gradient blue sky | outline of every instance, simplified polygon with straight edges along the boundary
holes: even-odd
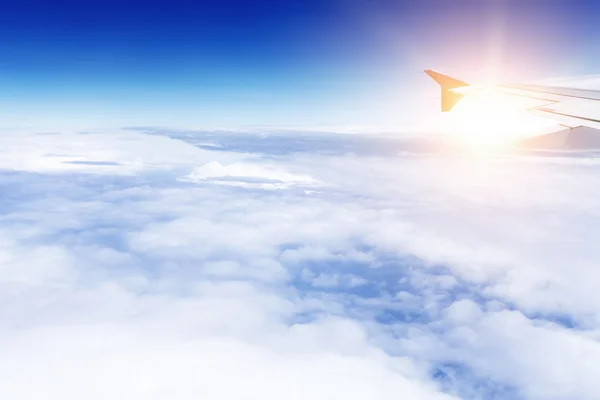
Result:
[[[512,1],[436,0],[402,1],[375,0],[159,1],[33,1],[3,2],[0,23],[0,128],[77,126],[87,128],[132,125],[153,125],[198,127],[256,125],[306,125],[401,124],[438,107],[429,96],[436,91],[422,74],[422,69],[432,67],[476,80],[481,78],[528,79],[597,73],[594,53],[599,30],[594,27],[600,8],[591,1]]]

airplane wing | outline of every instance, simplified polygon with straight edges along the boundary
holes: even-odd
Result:
[[[600,91],[559,87],[528,85],[512,85],[472,86],[467,83],[431,70],[427,70],[424,72],[440,85],[442,96],[442,112],[450,111],[463,96],[476,95],[494,95],[515,99],[531,113],[555,120],[564,127],[568,128],[568,132],[557,135],[553,133],[545,136],[542,142],[554,143],[553,147],[572,148],[600,148]]]

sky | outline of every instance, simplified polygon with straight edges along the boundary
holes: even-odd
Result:
[[[527,80],[597,73],[595,56],[597,4],[590,1],[430,0],[418,1],[363,0],[245,1],[65,1],[55,2],[27,0],[3,3],[0,19],[0,106],[3,128],[78,128],[134,126],[225,127],[255,125],[411,125],[436,111],[430,96],[437,92],[421,71],[433,67],[466,80]]]

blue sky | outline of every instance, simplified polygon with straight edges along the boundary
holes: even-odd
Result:
[[[477,80],[489,76],[511,79],[530,79],[594,73],[593,47],[596,39],[593,16],[597,6],[593,2],[577,1],[520,2],[514,1],[388,1],[384,0],[312,1],[146,1],[81,1],[25,1],[4,4],[0,21],[0,103],[4,127],[72,124],[80,127],[138,125],[197,126],[365,124],[401,124],[416,114],[431,111],[426,100],[432,88],[420,71],[433,67]]]

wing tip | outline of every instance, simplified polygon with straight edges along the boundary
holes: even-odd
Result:
[[[446,112],[451,111],[456,104],[464,97],[464,96],[451,90],[460,87],[471,86],[467,83],[430,69],[427,69],[423,71],[436,82],[441,86],[441,111]]]
[[[461,87],[470,86],[468,83],[438,72],[431,69],[427,69],[423,71],[436,82],[445,89],[452,89]]]

